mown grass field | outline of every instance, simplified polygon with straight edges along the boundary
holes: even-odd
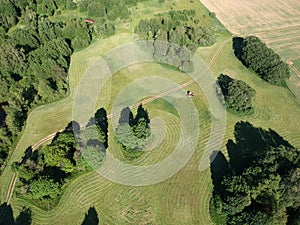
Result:
[[[45,211],[20,199],[13,197],[11,204],[14,211],[14,215],[18,215],[23,206],[29,206],[32,210],[33,224],[81,224],[85,214],[91,206],[95,207],[101,224],[200,224],[207,225],[212,224],[209,214],[209,203],[212,187],[209,168],[203,172],[198,172],[198,165],[210,134],[210,116],[208,112],[208,104],[199,86],[194,83],[187,87],[198,95],[192,99],[199,112],[200,128],[200,137],[196,152],[186,166],[172,177],[164,181],[153,185],[142,187],[134,187],[113,183],[93,172],[85,174],[77,178],[70,183],[57,206],[53,210]],[[221,151],[225,152],[225,146],[227,139],[232,138],[234,125],[237,121],[246,120],[257,126],[274,129],[294,146],[300,148],[300,108],[292,94],[286,89],[270,85],[266,83],[253,73],[244,68],[234,56],[230,40],[210,66],[216,78],[221,73],[243,80],[256,90],[255,111],[253,115],[242,117],[228,114],[225,137]],[[121,25],[117,35],[104,40],[99,40],[85,50],[75,53],[72,57],[69,80],[71,91],[71,96],[59,102],[37,108],[30,115],[27,121],[25,129],[17,147],[11,156],[10,163],[20,160],[25,149],[50,134],[65,127],[72,118],[72,107],[74,95],[81,77],[91,63],[95,61],[97,57],[118,46],[131,41],[132,37],[130,33],[131,28],[129,23],[128,27]],[[118,72],[108,81],[98,99],[97,107],[105,107],[109,113],[118,92],[127,84],[139,78],[155,75],[168,78],[177,83],[181,84],[189,80],[188,76],[176,71],[155,63],[140,63],[126,68]],[[168,148],[176,143],[180,129],[179,118],[172,111],[169,105],[155,101],[145,105],[151,117],[159,117],[164,120],[167,126],[167,134],[159,148],[145,154],[134,163],[140,165],[148,165],[161,160],[169,155],[172,149]],[[205,48],[199,48],[196,53],[208,64],[225,39],[229,39],[230,35],[217,38],[217,43],[213,46]],[[0,197],[1,203],[5,200],[12,172],[8,166],[0,178],[1,188]],[[137,12],[146,13],[150,16],[156,10],[162,10],[159,4],[145,3],[144,12],[138,7]],[[117,158],[123,159],[118,146],[113,141],[113,137],[109,136],[110,150]],[[167,2],[173,7],[196,7],[202,10],[201,6],[198,2],[190,3],[180,2],[173,5]],[[109,132],[113,132],[111,126]]]

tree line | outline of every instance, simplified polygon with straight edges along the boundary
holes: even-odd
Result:
[[[295,225],[300,223],[300,189],[299,185],[300,181],[300,150],[294,147],[273,130],[265,130],[261,128],[257,128],[247,122],[238,122],[235,126],[234,134],[235,136],[235,142],[229,139],[226,145],[229,157],[228,161],[220,151],[211,164],[211,174],[214,186],[213,191],[213,196],[211,202],[211,215],[216,224],[262,224],[260,225],[286,224]]]
[[[134,32],[143,40],[148,40],[154,43],[150,46],[147,46],[153,54],[153,58],[159,62],[171,65],[180,70],[186,72],[191,72],[193,69],[192,57],[191,52],[195,51],[196,48],[200,46],[207,46],[211,45],[215,42],[215,38],[210,28],[200,24],[199,20],[195,18],[196,14],[196,10],[172,10],[168,12],[156,14],[153,18],[147,19],[141,19],[136,27]]]
[[[275,85],[282,86],[286,86],[285,81],[287,79],[290,77],[290,72],[289,68],[287,64],[281,60],[280,56],[271,49],[266,46],[266,44],[261,41],[258,37],[253,36],[249,36],[244,38],[237,37],[233,39],[233,46],[235,51],[235,55],[239,58],[244,65],[249,68],[256,72],[261,78],[270,83]]]
[[[185,10],[181,11],[177,10],[172,10],[166,13],[156,14],[153,18],[149,19],[141,19],[135,29],[135,33],[139,35],[142,39],[147,40],[155,40],[168,42],[187,47],[192,50],[199,46],[205,46],[212,45],[215,41],[214,35],[209,28],[203,25],[199,24],[198,20],[194,19],[196,15],[196,10]]]

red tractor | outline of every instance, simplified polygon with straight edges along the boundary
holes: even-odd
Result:
[[[187,96],[189,97],[193,97],[194,95],[194,93],[190,91],[187,91]]]

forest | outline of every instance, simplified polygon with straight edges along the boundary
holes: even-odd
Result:
[[[0,97],[1,123],[0,134],[1,158],[0,164],[2,168],[6,158],[13,143],[24,126],[28,112],[36,106],[56,101],[68,95],[69,91],[68,84],[68,70],[70,63],[70,57],[73,52],[89,45],[93,38],[94,32],[93,27],[86,23],[81,18],[57,22],[50,21],[50,16],[53,16],[58,9],[62,7],[66,7],[64,2],[44,1],[33,2],[19,1],[2,1],[0,11],[1,11],[0,44],[0,74],[1,84]],[[72,1],[68,1],[67,7],[74,7]]]

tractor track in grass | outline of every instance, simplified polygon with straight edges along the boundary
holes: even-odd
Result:
[[[192,84],[197,81],[193,79],[191,80],[186,82],[182,84],[175,88],[173,88],[155,96],[149,98],[137,104],[130,106],[130,108],[132,108],[136,107],[140,104],[146,104],[151,102],[168,94],[177,90],[179,90]],[[201,73],[206,73],[213,64],[218,57],[221,52],[226,45],[227,43],[231,41],[231,38],[230,38],[223,41],[209,62],[206,68],[208,68],[206,70]],[[7,194],[6,201],[7,205],[9,205],[12,197],[14,188],[17,180],[17,173],[13,173],[9,187]],[[36,150],[38,147],[54,138],[57,133],[57,132],[61,132],[65,129],[61,129],[43,138],[32,146],[32,151]],[[109,119],[119,114],[119,112],[117,112],[107,115],[108,120]]]
[[[293,65],[289,65],[292,70],[298,75],[299,78],[300,76],[300,71]]]

